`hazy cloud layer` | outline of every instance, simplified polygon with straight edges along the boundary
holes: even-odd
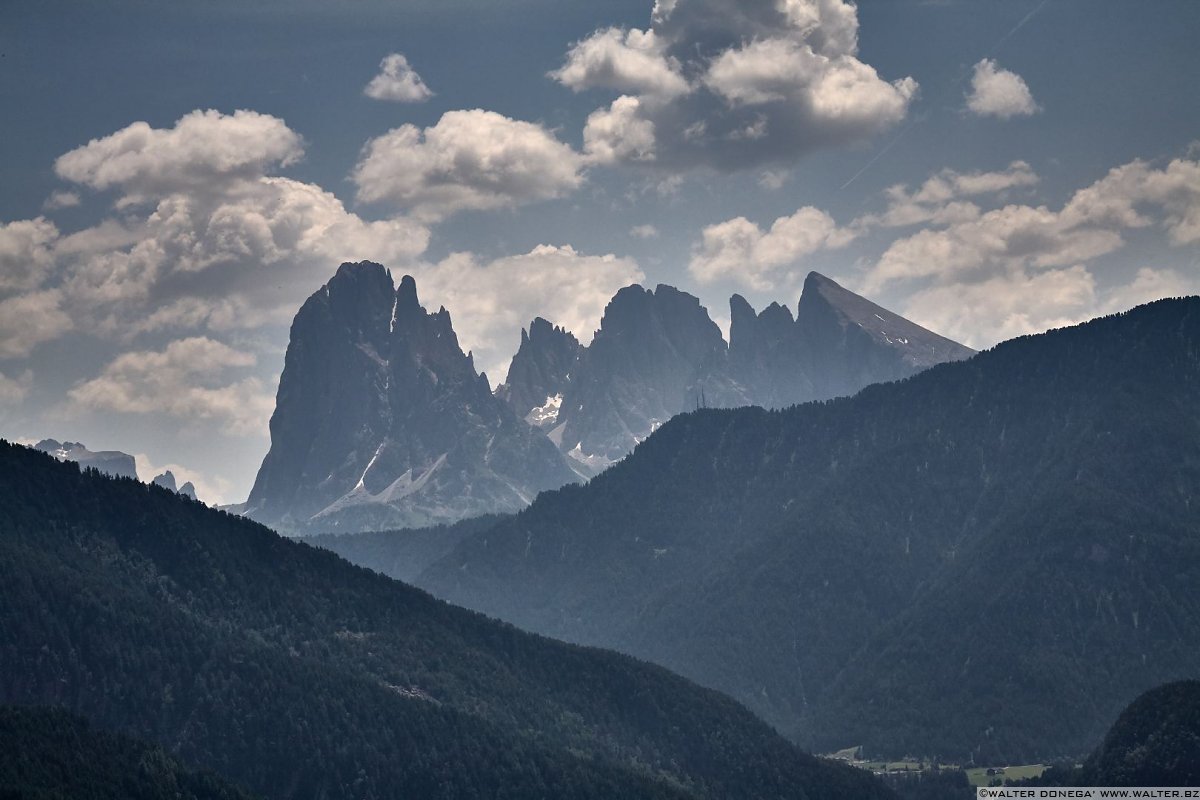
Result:
[[[786,162],[817,148],[850,143],[874,135],[904,118],[918,87],[912,77],[888,81],[857,57],[857,11],[853,4],[839,0],[659,0],[654,4],[649,30],[605,28],[574,44],[553,77],[571,90],[604,89],[622,93],[612,105],[597,110],[589,120],[591,151],[600,162],[652,160],[671,170],[705,166],[729,171],[772,162]]]
[[[1099,283],[1088,262],[1125,247],[1125,231],[1159,228],[1170,245],[1185,246],[1200,242],[1200,162],[1178,158],[1159,168],[1139,160],[1113,169],[1101,179],[1075,192],[1059,210],[1014,201],[1031,195],[1040,179],[1028,163],[1016,160],[1003,170],[962,172],[944,168],[915,188],[898,184],[883,191],[884,211],[864,214],[841,226],[825,211],[809,206],[774,221],[768,230],[742,216],[705,227],[693,249],[688,271],[701,285],[726,281],[751,290],[765,291],[796,285],[808,268],[804,261],[815,253],[844,247],[854,240],[883,236],[882,252],[851,285],[871,297],[903,287],[905,298],[898,309],[922,324],[977,348],[1006,338],[1070,324],[1157,298],[1200,290],[1200,276],[1144,266],[1129,283]]]
[[[380,62],[380,71],[367,85],[363,90],[365,95],[377,100],[409,103],[425,101],[434,95],[414,69],[409,64],[406,57],[399,53],[391,53]]]
[[[929,178],[913,192],[906,185],[893,185],[884,192],[889,203],[886,212],[879,215],[866,215],[858,220],[859,226],[903,227],[926,223],[943,224],[968,221],[980,217],[981,211],[971,198],[1035,186],[1040,180],[1030,166],[1022,161],[1015,161],[1002,171],[963,173],[946,169]]]
[[[46,200],[43,204],[43,209],[50,211],[74,207],[78,206],[81,202],[81,198],[78,192],[70,191],[54,191]]]
[[[993,116],[1006,119],[1016,116],[1027,116],[1035,114],[1040,110],[1024,80],[1014,72],[999,67],[994,60],[984,58],[975,65],[971,86],[966,99],[968,110],[979,116]]]
[[[1044,268],[1070,265],[1112,252],[1125,245],[1121,230],[1159,225],[1176,246],[1200,240],[1200,162],[1177,159],[1158,170],[1139,160],[1111,170],[1104,178],[1075,193],[1059,212],[1042,206],[1011,204],[974,216],[948,220],[943,226],[934,225],[890,244],[866,279],[867,288],[875,290],[894,282],[925,278],[944,280],[985,268],[1023,267]]]
[[[273,407],[273,390],[255,377],[235,377],[237,373],[255,365],[256,357],[205,337],[194,337],[171,342],[161,351],[132,351],[120,355],[105,367],[98,377],[79,383],[68,392],[69,403],[77,410],[102,411],[137,414],[160,413],[176,418],[185,426],[200,421],[213,421],[235,434],[262,434]]]
[[[15,358],[28,356],[37,345],[63,336],[74,328],[74,321],[63,309],[63,294],[57,290],[43,290],[20,294],[0,300],[0,358]]]
[[[1194,293],[1200,288],[1200,276],[1145,266],[1130,279],[1102,286],[1088,262],[1126,246],[1126,231],[1158,228],[1175,247],[1200,242],[1200,162],[1176,159],[1160,169],[1138,160],[1116,168],[1091,185],[1079,190],[1057,211],[1041,205],[1010,204],[960,219],[928,219],[925,229],[891,242],[863,280],[863,289],[874,292],[896,283],[912,287],[902,310],[917,321],[974,347],[984,346],[1015,336],[1067,325],[1166,296]],[[1004,173],[980,174],[968,186],[1017,186],[1033,181],[1017,163]],[[944,203],[956,195],[938,192]]]
[[[1106,291],[1098,289],[1095,275],[1082,264],[1034,273],[1018,269],[990,276],[978,282],[935,285],[920,291],[910,298],[904,309],[906,315],[934,330],[974,347],[986,347],[1006,339],[1079,323],[1102,314],[1126,310],[1136,305],[1165,297],[1196,293],[1198,282],[1173,271],[1141,268],[1131,282],[1112,287]]]
[[[494,112],[479,109],[448,112],[433,126],[423,129],[409,123],[369,141],[352,175],[360,202],[389,202],[426,220],[436,220],[458,211],[473,209],[492,209],[560,197],[581,185],[583,158],[541,125],[511,119]]]
[[[5,411],[8,407],[20,403],[27,396],[32,385],[33,375],[31,370],[27,369],[14,376],[6,375],[0,372],[0,412]]]

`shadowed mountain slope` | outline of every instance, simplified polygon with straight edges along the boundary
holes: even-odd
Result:
[[[773,412],[755,408],[682,414],[640,445],[632,456],[588,483],[545,494],[529,509],[465,540],[416,581],[438,595],[556,637],[628,651],[730,693],[798,740],[823,751],[861,744],[878,752],[939,754],[949,758],[1025,759],[1085,753],[1124,703],[1148,687],[1200,671],[1200,414],[1200,298],[1163,301],[1069,329],[1013,340],[967,361],[940,365],[902,382],[869,387],[854,397]]]
[[[424,593],[238,518],[130,479],[109,479],[28,449],[0,443],[0,703],[62,705],[100,726],[159,743],[187,763],[215,771],[268,798],[473,797],[635,798],[886,797],[888,792],[867,775],[804,755],[730,699],[657,668],[611,652],[584,649],[536,637],[432,598]]]

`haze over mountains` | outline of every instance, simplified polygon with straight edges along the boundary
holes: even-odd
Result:
[[[1195,487],[1200,485],[1200,298],[1163,301],[1071,328],[1014,340],[964,362],[941,365],[905,381],[868,388],[851,398],[782,410],[701,410],[674,418],[623,461],[587,484],[542,495],[528,510],[467,533],[454,550],[415,579],[437,595],[552,636],[629,651],[729,693],[800,742],[823,751],[858,745],[886,754],[921,753],[966,760],[1041,758],[1085,752],[1124,703],[1156,683],[1200,672],[1200,541],[1196,537]]]
[[[329,283],[307,300],[295,319],[271,425],[272,443],[244,509],[247,515],[285,531],[356,530],[425,525],[522,509],[541,491],[592,476],[623,457],[673,415],[702,406],[784,406],[851,393],[873,382],[905,377],[939,362],[964,358],[973,352],[863,299],[815,273],[809,276],[795,317],[776,304],[757,315],[740,296],[733,297],[730,345],[695,297],[665,285],[650,291],[634,284],[619,291],[610,302],[591,344],[584,348],[571,333],[540,317],[525,330],[505,382],[494,392],[459,347],[447,310],[429,314],[418,304],[415,282],[406,276],[397,288],[383,265],[363,262],[343,264]]]

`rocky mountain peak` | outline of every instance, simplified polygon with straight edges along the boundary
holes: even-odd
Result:
[[[859,346],[853,342],[865,336],[876,346],[895,356],[910,370],[921,369],[946,361],[958,360],[972,356],[974,351],[927,329],[846,289],[825,276],[812,272],[807,277],[797,310],[797,323],[804,338],[816,346],[847,353]],[[905,377],[897,373],[895,377]]]
[[[510,406],[516,414],[535,426],[549,431],[558,425],[557,419],[562,398],[583,348],[573,334],[541,317],[536,317],[527,329],[522,329],[520,346],[511,363],[505,383],[498,388],[496,394]]]
[[[192,482],[188,481],[181,486],[177,486],[176,478],[171,470],[166,470],[151,481],[152,485],[159,486],[168,490],[185,496],[193,500],[197,499],[195,488]]]
[[[794,335],[794,319],[789,308],[773,301],[761,313],[756,313],[751,305],[741,295],[735,294],[730,298],[730,351],[751,349],[755,349],[784,340]]]
[[[668,285],[660,285],[652,292],[636,285],[620,289],[606,308],[593,342],[582,354],[575,374],[563,398],[558,428],[553,431],[562,449],[592,470],[620,458],[671,416],[696,404],[696,384],[708,364],[723,357],[726,346],[719,330],[697,298]]]
[[[384,267],[374,262],[365,261],[354,263],[343,263],[324,288],[324,296],[340,318],[357,318],[359,313],[366,308],[375,311],[384,304],[383,300],[392,300],[393,288],[391,273]],[[312,296],[320,298],[321,291]]]
[[[343,264],[328,284],[307,300],[294,321],[271,427],[272,443],[246,505],[247,515],[284,529],[397,527],[445,522],[483,513],[518,510],[542,489],[558,487],[576,477],[552,443],[519,420],[501,400],[493,396],[485,377],[476,373],[472,357],[461,350],[446,308],[430,314],[420,305],[415,280],[406,274],[395,288],[390,273],[379,264]]]
[[[152,481],[152,485],[158,486],[167,489],[172,492],[176,492],[177,488],[175,476],[170,470],[167,470],[157,476]]]

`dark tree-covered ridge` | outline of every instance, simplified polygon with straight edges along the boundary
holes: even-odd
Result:
[[[160,747],[125,736],[97,730],[83,719],[57,708],[0,706],[0,800],[250,800],[251,796],[214,775],[189,770]]]
[[[1131,786],[1200,786],[1200,680],[1186,680],[1160,686],[1141,695],[1123,711],[1083,769],[1084,776],[1096,785]]]
[[[887,797],[889,792],[869,776],[804,755],[729,698],[626,656],[553,642],[457,608],[321,550],[279,537],[265,527],[130,479],[110,479],[7,442],[0,447],[0,703],[64,706],[100,727],[159,743],[186,763],[215,772],[270,798],[518,798]]]

